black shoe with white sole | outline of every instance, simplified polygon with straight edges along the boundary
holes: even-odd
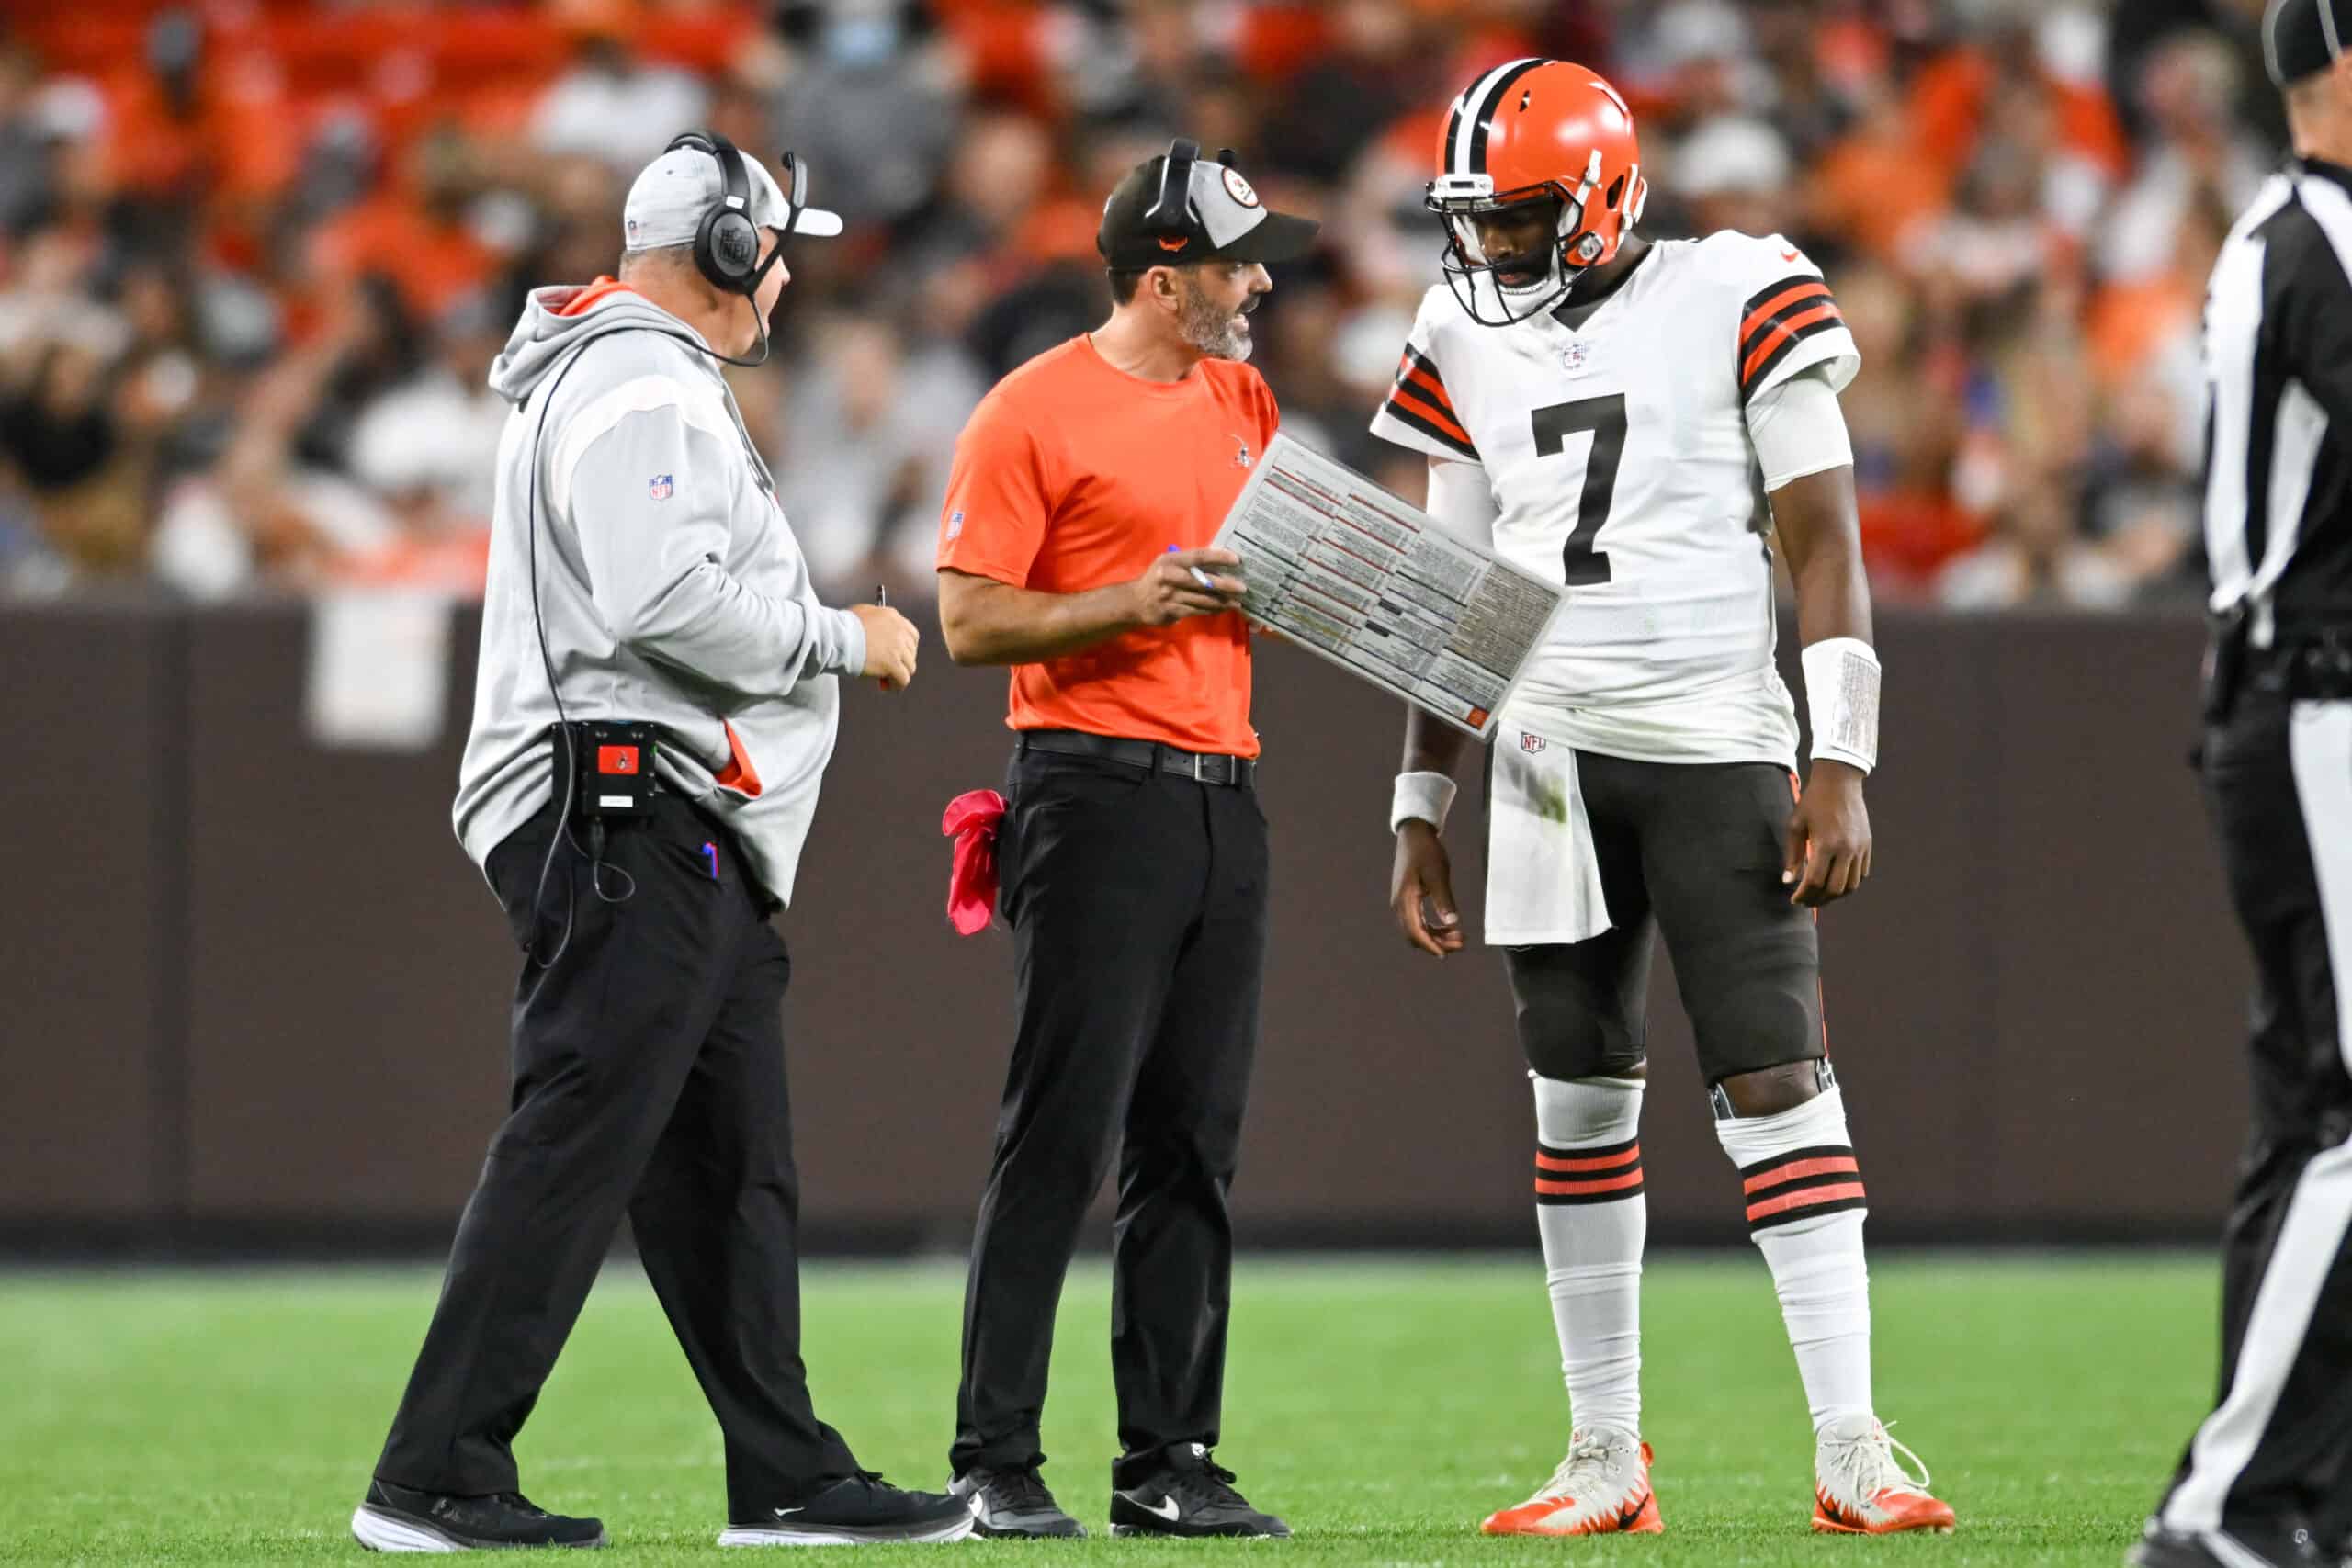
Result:
[[[2126,1552],[2127,1568],[2324,1568],[2328,1560],[2315,1546],[2307,1529],[2290,1526],[2226,1525],[2220,1530],[2200,1533],[2177,1530],[2151,1519],[2141,1540]]]
[[[1255,1509],[1232,1485],[1236,1476],[1214,1462],[1204,1446],[1196,1443],[1173,1445],[1162,1451],[1157,1464],[1131,1485],[1115,1485],[1109,1508],[1113,1537],[1143,1536],[1287,1538],[1291,1532],[1283,1519]]]
[[[607,1543],[601,1520],[548,1514],[515,1492],[484,1495],[456,1495],[420,1491],[374,1480],[351,1521],[352,1533],[364,1547],[386,1552],[449,1552],[468,1550],[528,1548],[600,1548]]]
[[[719,1546],[849,1545],[888,1542],[921,1543],[955,1541],[971,1533],[975,1520],[970,1504],[965,1498],[899,1489],[870,1472],[861,1472],[819,1491],[797,1505],[770,1507],[763,1517],[734,1520],[718,1538]]]
[[[953,1479],[948,1495],[967,1500],[974,1510],[975,1532],[982,1537],[1022,1539],[1084,1539],[1086,1531],[1080,1522],[1061,1509],[1034,1468],[1000,1470],[976,1468]]]

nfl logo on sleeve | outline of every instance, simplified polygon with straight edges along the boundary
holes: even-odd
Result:
[[[950,512],[945,530],[945,537],[949,542],[958,538],[963,529],[965,514],[961,510]]]
[[[666,473],[655,476],[649,481],[648,491],[650,500],[657,502],[665,501],[674,492],[673,475]]]

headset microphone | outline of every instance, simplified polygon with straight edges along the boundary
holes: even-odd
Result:
[[[688,131],[673,140],[664,152],[686,149],[707,152],[719,164],[722,182],[721,200],[703,216],[694,241],[694,258],[700,274],[720,291],[742,295],[752,302],[761,345],[756,358],[732,357],[687,340],[692,347],[724,364],[751,368],[764,364],[772,348],[768,322],[757,305],[757,294],[769,270],[780,263],[785,243],[790,239],[809,202],[809,166],[788,151],[779,160],[787,183],[786,209],[775,246],[764,262],[759,259],[759,231],[750,217],[750,183],[741,153],[728,138],[715,131]]]

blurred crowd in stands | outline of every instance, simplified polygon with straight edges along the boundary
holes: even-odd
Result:
[[[1108,299],[1091,239],[1102,195],[1177,133],[1230,148],[1271,204],[1323,220],[1324,248],[1278,273],[1258,353],[1293,433],[1418,497],[1420,461],[1365,434],[1421,292],[1439,276],[1440,231],[1419,205],[1446,100],[1485,65],[1528,52],[1576,59],[1611,73],[1636,108],[1652,188],[1648,232],[1783,231],[1825,266],[1866,356],[1849,393],[1871,575],[1881,598],[1974,610],[2193,598],[2200,577],[2199,309],[2215,249],[2284,141],[2256,37],[2262,0],[1097,0],[567,1],[541,6],[424,0],[74,0],[0,9],[0,599],[140,587],[207,600],[380,582],[479,593],[502,405],[482,381],[530,287],[612,272],[627,180],[680,129],[707,124],[769,155],[791,147],[812,164],[815,198],[851,220],[843,239],[796,242],[771,364],[731,376],[820,579],[833,593],[928,595],[938,501],[956,431],[995,377],[1103,316]]]

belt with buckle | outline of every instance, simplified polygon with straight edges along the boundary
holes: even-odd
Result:
[[[1244,788],[1253,787],[1257,760],[1223,754],[1192,752],[1162,743],[1068,730],[1033,730],[1021,733],[1020,751],[1099,758],[1149,771],[1174,774],[1202,783]]]
[[[2251,683],[2256,691],[2292,699],[2335,701],[2352,699],[2352,638],[2340,634],[2325,634],[2314,638],[2300,640],[2251,653]]]

